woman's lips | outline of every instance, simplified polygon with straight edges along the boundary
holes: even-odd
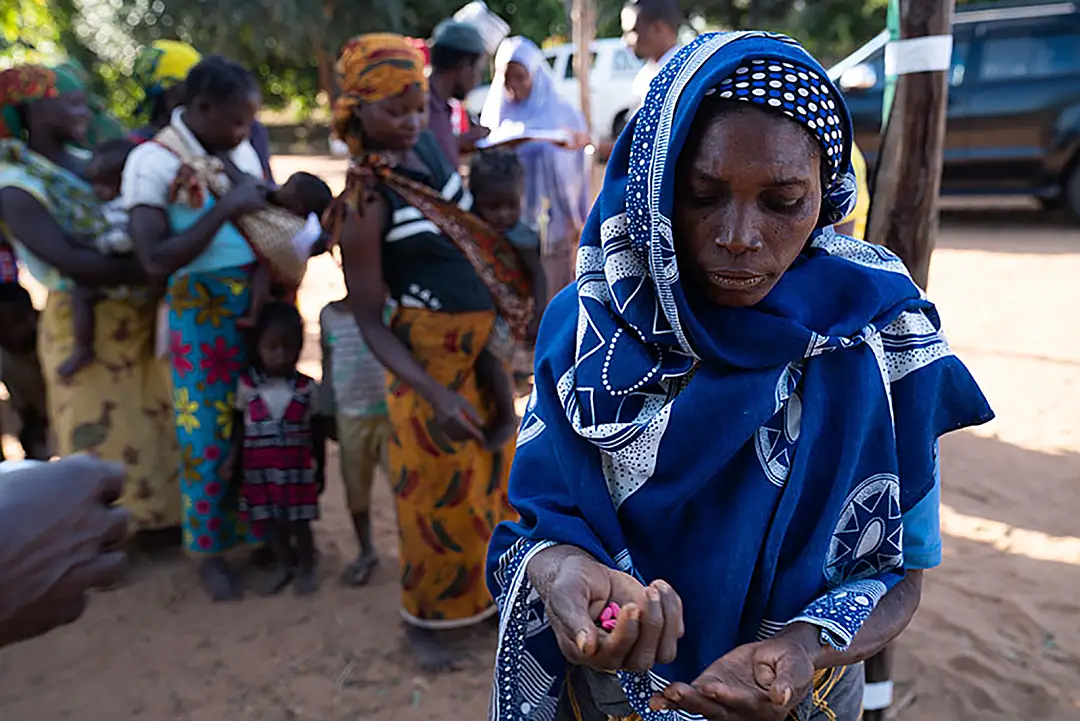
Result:
[[[740,290],[749,289],[758,286],[766,280],[767,276],[759,274],[754,274],[741,271],[725,271],[721,272],[711,272],[707,274],[711,284],[717,287],[734,290]]]

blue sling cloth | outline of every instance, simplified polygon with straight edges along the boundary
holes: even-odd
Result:
[[[845,217],[855,201],[849,113],[823,68],[794,41],[771,33],[702,34],[678,53],[653,81],[644,105],[615,145],[601,193],[582,235],[576,283],[555,297],[541,325],[533,394],[523,421],[510,481],[510,499],[521,519],[496,528],[488,556],[488,583],[499,605],[501,624],[490,716],[498,721],[553,718],[567,667],[525,571],[532,556],[553,544],[570,544],[646,583],[663,578],[683,599],[686,631],[675,661],[646,673],[618,672],[629,705],[647,721],[688,717],[683,712],[651,712],[648,697],[673,681],[692,681],[707,666],[737,646],[770,636],[788,624],[801,621],[821,628],[822,641],[844,650],[885,593],[904,577],[903,517],[935,487],[936,441],[944,433],[989,421],[994,415],[971,375],[949,349],[936,312],[891,251],[835,234],[831,225]],[[713,93],[780,111],[809,130],[822,146],[823,207],[819,224],[799,258],[764,300],[752,308],[719,307],[696,297],[680,279],[671,224],[676,163],[701,102]]]

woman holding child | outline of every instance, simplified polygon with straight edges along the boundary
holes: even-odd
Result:
[[[388,411],[394,434],[389,446],[389,474],[395,493],[400,534],[403,615],[411,648],[424,669],[437,670],[451,665],[452,657],[435,631],[473,625],[494,615],[494,607],[482,581],[483,560],[491,528],[508,514],[504,491],[517,418],[485,412],[481,385],[489,386],[476,370],[490,361],[485,348],[495,320],[496,307],[512,321],[526,302],[508,281],[518,272],[493,250],[492,231],[467,212],[472,199],[424,126],[426,83],[423,58],[402,36],[372,33],[348,42],[337,64],[341,95],[334,108],[334,132],[349,143],[353,158],[345,190],[331,209],[332,231],[339,242],[349,295],[347,302],[373,355],[389,370]],[[399,307],[389,326],[383,322],[387,288]]]
[[[790,38],[762,32],[704,33],[679,51],[652,83],[643,106],[617,141],[600,197],[582,236],[577,283],[555,298],[540,330],[535,392],[524,420],[510,484],[510,497],[522,521],[500,525],[492,539],[487,575],[502,618],[490,720],[535,719],[779,719],[856,721],[862,714],[862,662],[902,632],[918,607],[922,571],[940,563],[938,436],[993,418],[975,381],[945,343],[938,314],[892,253],[834,232],[855,203],[850,119],[842,97],[819,63]]]
[[[261,99],[254,78],[239,65],[218,57],[207,57],[187,74],[185,104],[174,109],[164,132],[190,157],[221,156],[246,178],[220,199],[208,194],[194,206],[176,202],[177,181],[183,164],[180,156],[159,143],[143,143],[132,152],[125,167],[122,196],[131,216],[131,230],[142,265],[150,276],[169,279],[167,300],[176,438],[180,445],[180,488],[183,499],[184,548],[200,561],[199,573],[206,592],[217,602],[239,598],[240,585],[222,554],[247,538],[249,532],[238,523],[222,465],[230,449],[236,383],[248,360],[247,345],[238,322],[248,313],[256,256],[233,220],[267,206],[267,195],[261,161],[246,138]]]
[[[177,457],[167,379],[154,355],[156,301],[147,293],[134,292],[101,300],[94,308],[96,360],[69,378],[61,378],[60,367],[75,348],[72,293],[75,284],[102,287],[145,284],[147,278],[134,257],[100,255],[89,241],[105,229],[103,212],[85,176],[86,157],[70,148],[81,142],[90,121],[84,86],[70,70],[24,65],[0,73],[0,221],[30,273],[50,291],[40,318],[38,348],[44,372],[49,412],[61,456],[88,450],[126,465],[129,481],[121,502],[131,510],[139,529],[169,528],[178,525]]]

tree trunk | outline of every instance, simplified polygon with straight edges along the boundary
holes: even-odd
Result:
[[[329,55],[323,47],[316,47],[315,52],[318,65],[318,78],[320,90],[326,93],[329,105],[332,105],[338,94],[338,90],[335,75],[335,58]]]
[[[928,284],[930,261],[938,225],[937,201],[940,185],[948,92],[948,60],[943,69],[930,71],[901,70],[897,78],[895,96],[878,157],[868,237],[894,251],[905,263],[916,282],[924,289]],[[900,9],[901,43],[916,38],[950,35],[954,0],[902,0]],[[897,64],[903,66],[907,61],[899,52]]]

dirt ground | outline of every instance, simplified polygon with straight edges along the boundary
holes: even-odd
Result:
[[[998,412],[999,420],[977,431],[957,434],[943,443],[945,564],[929,575],[920,613],[897,645],[902,721],[1080,719],[1080,467],[1080,325],[1074,315],[1080,271],[1080,232],[1021,209],[1007,211],[994,204],[946,212],[930,285],[957,352],[967,361]],[[98,596],[78,624],[0,653],[0,717],[8,721],[60,721],[66,719],[342,721],[370,718],[415,721],[444,718],[481,719],[485,714],[495,638],[488,629],[461,634],[467,658],[462,670],[435,679],[421,676],[403,652],[398,617],[393,510],[385,483],[376,490],[377,542],[385,560],[368,589],[341,589],[335,578],[355,551],[340,487],[332,481],[317,528],[323,586],[315,598],[251,598],[235,605],[212,606],[200,593],[192,567],[173,551],[139,559],[125,588]],[[318,375],[317,314],[324,303],[344,294],[340,273],[331,260],[312,264],[300,301],[310,329],[304,371]],[[340,164],[326,158],[281,158],[276,166],[280,177],[302,168],[340,181]]]

